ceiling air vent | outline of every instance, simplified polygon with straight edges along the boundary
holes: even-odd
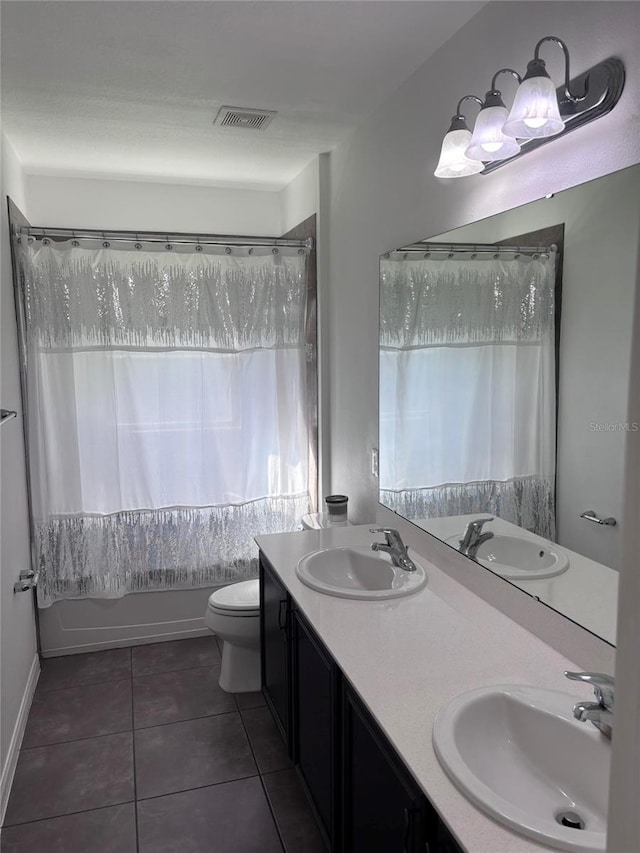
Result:
[[[238,128],[242,128],[250,130],[265,130],[276,114],[276,111],[260,110],[256,109],[222,106],[219,111],[214,122],[215,126]]]

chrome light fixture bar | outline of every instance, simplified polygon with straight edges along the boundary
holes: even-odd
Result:
[[[611,111],[618,101],[624,88],[625,72],[623,63],[618,58],[610,58],[594,66],[574,79],[570,79],[570,60],[568,46],[556,36],[544,36],[535,46],[534,57],[528,64],[524,78],[511,69],[502,69],[494,74],[490,90],[486,93],[484,103],[474,96],[464,96],[480,102],[481,106],[468,147],[462,152],[466,161],[475,161],[476,168],[453,170],[443,175],[439,163],[435,173],[436,177],[456,177],[478,173],[487,174],[541,146],[589,123]],[[540,49],[547,41],[556,44],[563,50],[565,62],[565,78],[563,84],[556,89],[540,56]],[[507,72],[518,80],[519,84],[510,112],[505,106],[500,92],[496,87],[497,76]],[[454,120],[462,117],[456,115],[445,141],[453,128]]]

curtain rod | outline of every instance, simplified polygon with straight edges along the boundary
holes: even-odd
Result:
[[[252,237],[229,235],[215,235],[184,233],[117,231],[86,229],[67,229],[19,226],[14,230],[17,235],[26,235],[39,239],[45,238],[90,239],[103,239],[112,242],[129,242],[133,241],[156,242],[179,244],[192,243],[207,245],[256,246],[283,246],[313,248],[314,242],[312,237],[302,240],[286,239],[266,237]]]
[[[418,253],[446,253],[450,254],[462,252],[490,253],[511,252],[525,254],[536,254],[548,252],[556,252],[559,248],[554,244],[547,246],[526,246],[455,243],[449,244],[443,243],[424,243],[411,244],[394,250],[382,256],[386,258],[395,252]]]

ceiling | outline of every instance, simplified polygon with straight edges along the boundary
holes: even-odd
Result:
[[[261,0],[228,2],[84,0],[72,2],[6,1],[1,3],[2,124],[26,172],[111,178],[130,178],[279,189],[288,183],[319,153],[333,149],[485,4],[481,2],[427,2],[395,0],[291,0],[284,2]],[[265,131],[213,127],[213,120],[222,105],[278,110],[276,118]]]

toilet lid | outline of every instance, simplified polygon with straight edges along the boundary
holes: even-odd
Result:
[[[209,598],[209,607],[216,610],[242,611],[253,610],[259,610],[259,579],[251,580],[228,585],[212,593]]]

